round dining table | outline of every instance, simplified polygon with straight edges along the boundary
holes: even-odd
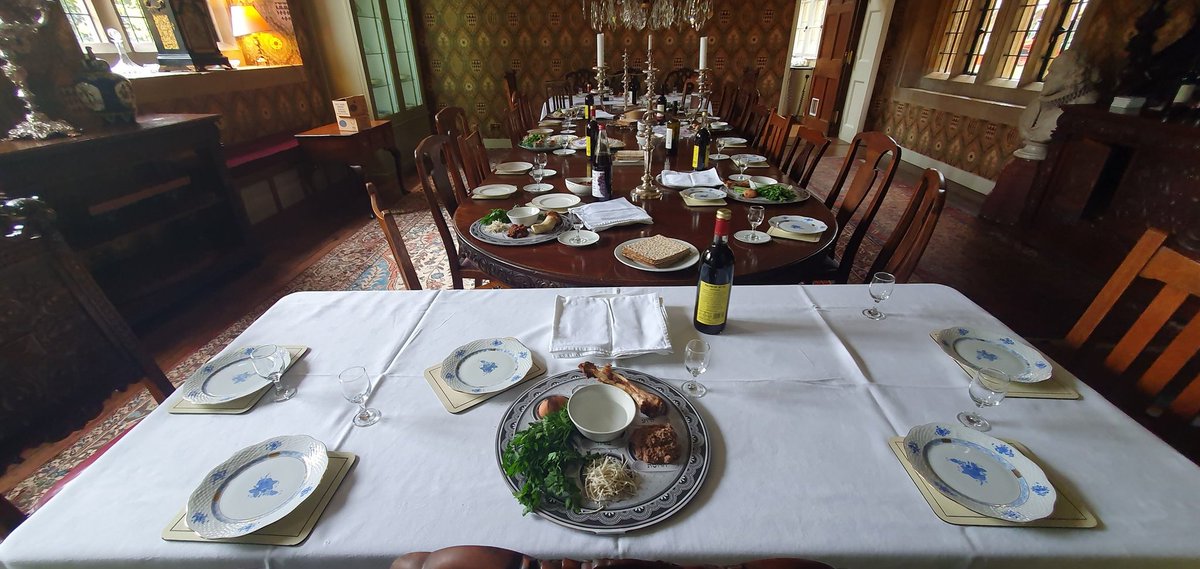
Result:
[[[660,235],[686,241],[702,252],[712,243],[717,206],[691,207],[685,204],[679,190],[658,186],[662,198],[635,200],[630,193],[640,185],[644,169],[641,161],[634,165],[613,165],[612,170],[613,199],[624,197],[647,211],[654,223],[617,226],[598,232],[599,242],[578,248],[553,240],[532,245],[512,246],[489,244],[471,235],[470,226],[496,208],[507,210],[528,203],[537,196],[521,189],[534,182],[528,173],[517,175],[490,174],[482,184],[511,184],[519,190],[506,199],[468,199],[460,203],[453,217],[460,239],[460,253],[485,272],[508,286],[526,288],[588,286],[660,286],[696,284],[699,263],[671,272],[651,272],[627,265],[617,258],[615,250],[630,239]],[[735,258],[734,282],[742,284],[773,284],[796,283],[806,278],[801,267],[805,261],[823,252],[835,240],[838,230],[833,214],[815,195],[797,203],[767,205],[760,233],[769,227],[767,220],[776,215],[802,215],[820,220],[829,227],[816,242],[774,238],[762,243],[750,244],[728,239]],[[568,193],[565,178],[587,176],[587,158],[581,150],[563,157],[549,152],[547,168],[558,172],[542,181],[555,187],[550,193]],[[692,143],[682,137],[676,156],[667,156],[661,141],[654,151],[651,172],[657,177],[666,163],[675,171],[691,171]],[[725,207],[732,211],[732,232],[751,228],[746,215],[751,204],[727,198]],[[502,161],[532,161],[534,152],[519,148],[492,153]],[[747,168],[747,174],[787,181],[775,165]],[[609,134],[624,141],[628,149],[637,148],[633,128],[615,128],[609,127]],[[729,160],[719,160],[715,167],[723,180],[737,171]],[[752,148],[726,148],[726,154],[760,153]],[[713,137],[736,136],[728,131],[714,131]],[[583,204],[595,201],[592,196],[581,196]]]

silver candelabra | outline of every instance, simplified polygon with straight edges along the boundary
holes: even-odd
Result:
[[[622,79],[624,108],[628,108],[631,106],[630,91],[630,81],[628,61],[628,50],[624,50],[622,57],[623,70]]]
[[[608,93],[607,82],[606,65],[601,64],[595,67],[597,84],[596,93],[599,97],[599,101],[596,103],[597,107],[603,107],[606,94]]]
[[[10,13],[29,15],[28,22],[19,15],[5,16],[0,13],[0,59],[5,63],[0,68],[16,88],[16,94],[25,109],[23,120],[6,133],[8,139],[44,139],[56,136],[77,136],[80,132],[66,121],[52,119],[38,109],[36,99],[27,82],[27,71],[15,62],[29,55],[34,44],[34,37],[45,27],[49,9],[54,0],[13,0]]]
[[[648,46],[647,51],[645,77],[646,86],[645,109],[639,124],[638,134],[644,162],[644,170],[641,184],[631,192],[631,196],[636,200],[660,199],[663,195],[656,185],[651,170],[654,146],[653,119],[655,115],[654,106],[655,102],[652,96],[655,79],[655,70],[652,57],[652,49]]]

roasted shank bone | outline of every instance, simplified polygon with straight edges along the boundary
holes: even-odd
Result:
[[[661,416],[667,414],[667,405],[661,398],[642,389],[617,372],[612,371],[611,363],[601,368],[590,362],[585,362],[579,365],[579,369],[589,378],[594,378],[601,382],[621,389],[631,396],[637,405],[640,412],[650,418]]]

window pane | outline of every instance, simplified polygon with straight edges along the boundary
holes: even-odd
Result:
[[[1063,10],[1061,19],[1054,26],[1049,44],[1045,53],[1042,57],[1042,62],[1035,80],[1042,81],[1051,63],[1064,51],[1070,47],[1082,16],[1088,4],[1088,0],[1069,0]]]
[[[963,73],[967,75],[977,75],[987,50],[988,43],[995,24],[997,15],[1003,0],[984,0],[979,7],[982,13],[979,25],[974,32],[974,37],[964,65]]]
[[[80,44],[102,43],[101,36],[91,16],[90,7],[87,3],[81,0],[59,0]]]
[[[792,66],[812,65],[817,57],[822,30],[826,0],[801,0],[801,4],[797,14],[797,25],[795,43],[792,55]]]
[[[935,62],[934,71],[941,73],[950,73],[952,62],[956,54],[960,52],[968,14],[970,7],[970,0],[956,0],[949,17]]]
[[[119,19],[127,37],[134,43],[153,43],[153,38],[150,33],[147,21],[144,14],[138,4],[138,0],[112,0],[118,15]]]
[[[1022,0],[1018,12],[1015,24],[1006,41],[1004,53],[1001,60],[999,76],[1005,79],[1015,80],[1020,78],[1028,59],[1045,11],[1049,4],[1049,0]]]

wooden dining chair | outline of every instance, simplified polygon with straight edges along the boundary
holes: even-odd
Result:
[[[762,149],[765,144],[766,126],[772,112],[769,108],[761,104],[755,104],[741,131],[752,147]]]
[[[56,228],[54,212],[43,202],[30,198],[7,199],[0,193],[0,384],[0,473],[21,460],[23,451],[64,438],[87,424],[116,392],[135,384],[145,387],[157,402],[162,403],[175,389]],[[24,513],[0,494],[0,533],[11,531],[25,519]]]
[[[766,109],[767,118],[762,135],[762,140],[759,147],[771,163],[783,168],[784,151],[790,132],[795,121],[791,116],[783,116]]]
[[[458,146],[466,179],[469,187],[474,188],[482,184],[490,171],[489,155],[478,130],[474,130],[469,133],[463,135],[458,138]]]
[[[1200,348],[1200,316],[1194,308],[1200,293],[1200,261],[1167,246],[1168,233],[1151,227],[1145,232],[1065,337],[1074,363],[1088,368],[1089,364],[1102,362],[1102,368],[1092,365],[1090,371],[1101,372],[1087,379],[1115,395],[1114,402],[1161,435],[1184,436],[1194,459],[1199,448],[1200,431],[1192,423],[1200,412],[1200,375],[1196,375],[1196,356]],[[1104,330],[1123,330],[1118,341],[1108,348],[1105,337],[1092,338],[1106,319],[1111,323]],[[1114,308],[1135,306],[1139,316],[1127,329],[1119,317],[1114,317]],[[1146,306],[1144,299],[1154,290],[1153,300]],[[1128,375],[1138,375],[1136,380],[1129,380]]]
[[[830,247],[828,256],[823,255],[803,264],[801,270],[806,280],[815,281],[831,280],[843,284],[847,282],[858,250],[891,185],[901,157],[901,149],[893,139],[882,132],[868,131],[857,134],[852,141],[839,173],[824,202],[825,206],[835,212],[836,227],[843,232],[852,219],[856,219],[855,225],[840,256],[835,252],[836,247]],[[846,189],[844,198],[841,194]]]
[[[371,208],[388,244],[393,257],[401,272],[402,280],[407,290],[421,290],[422,286],[411,257],[395,218],[401,211],[388,208],[380,204],[381,199],[373,183],[368,182],[364,185],[369,196]]]
[[[719,99],[717,100],[715,110],[717,116],[721,117],[721,120],[729,121],[732,117],[735,100],[738,94],[738,88],[736,84],[732,82],[726,82],[720,91]]]
[[[684,84],[687,79],[695,74],[695,70],[685,67],[680,67],[671,70],[664,75],[662,80],[657,87],[660,92],[664,92],[668,94],[683,92]]]
[[[435,122],[437,133],[449,136],[452,140],[456,140],[461,136],[469,131],[467,117],[463,108],[455,106],[449,106],[438,111],[435,116]]]
[[[759,92],[755,89],[749,89],[744,87],[739,91],[739,95],[735,102],[735,107],[733,111],[733,117],[727,121],[734,128],[743,133],[749,133],[750,122],[753,120],[756,108],[759,102]]]
[[[595,73],[590,69],[586,68],[582,68],[568,72],[564,74],[564,80],[569,90],[573,94],[577,94],[584,93],[587,89],[591,81],[594,81]]]
[[[895,278],[897,283],[908,283],[931,238],[945,204],[946,196],[946,188],[944,176],[937,169],[929,168],[924,171],[919,184],[891,234],[881,249],[867,274],[871,275],[881,271],[891,273]]]
[[[431,552],[412,552],[397,559],[391,564],[391,569],[565,569],[598,569],[604,567],[615,569],[833,569],[828,565],[816,561],[793,558],[762,559],[729,565],[680,565],[659,561],[648,561],[633,559],[600,559],[589,561],[579,561],[568,559],[540,560],[515,551],[496,547],[471,545],[448,547]]]
[[[551,112],[560,109],[570,108],[573,104],[573,93],[565,80],[550,80],[545,82],[545,88],[547,104],[547,110]]]
[[[801,188],[808,188],[812,175],[831,142],[830,138],[815,130],[795,122],[793,128],[797,134],[796,141],[785,154],[780,166],[785,175],[795,181]]]
[[[508,113],[505,116],[505,126],[511,143],[514,148],[518,147],[520,143],[527,134],[528,129],[521,115],[521,110],[514,108],[510,108]]]
[[[466,189],[466,181],[458,174],[461,170],[454,146],[446,135],[431,135],[422,140],[414,151],[417,170],[430,211],[447,255],[453,288],[463,289],[463,278],[474,279],[476,288],[495,288],[503,285],[477,267],[459,253],[455,234],[442,209],[453,217],[461,200],[470,199]],[[487,287],[482,284],[484,280],[490,281]]]

